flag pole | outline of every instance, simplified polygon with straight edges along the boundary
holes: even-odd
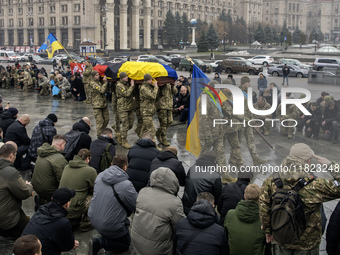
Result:
[[[65,47],[63,47],[68,56],[72,59],[73,62],[75,62],[75,61],[72,57],[68,52]]]

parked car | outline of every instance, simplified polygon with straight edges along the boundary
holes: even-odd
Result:
[[[71,56],[72,57],[74,61],[75,60],[79,63],[84,63],[85,61],[85,59],[84,58],[77,55],[71,54],[70,53],[71,57],[70,56],[67,55],[67,58],[62,59],[62,61],[64,65],[68,65],[70,60],[72,61]],[[57,60],[57,61],[59,60],[55,57]]]
[[[10,62],[23,61],[24,59],[23,57],[13,51],[7,51],[8,58],[8,62]]]
[[[301,68],[310,69],[312,69],[312,66],[310,65],[304,64],[299,61],[300,60],[292,59],[281,59],[280,62],[280,64],[295,65]]]
[[[169,57],[170,59],[175,58],[185,58],[185,56],[178,54],[173,54],[169,55]]]
[[[249,75],[256,75],[263,71],[263,68],[260,66],[253,65],[251,62],[242,60],[224,59],[221,65],[221,70],[218,71],[223,71],[223,70],[227,73],[249,73]]]
[[[309,69],[301,68],[297,66],[293,65],[287,65],[287,66],[290,70],[289,76],[297,77],[299,78],[308,77],[308,75]],[[279,64],[281,65],[272,66],[268,67],[268,74],[270,74],[274,76],[281,76],[283,75],[283,71],[282,70],[284,66],[284,64]]]
[[[44,58],[39,57],[41,56],[36,55],[32,55],[33,59],[33,63],[36,64],[41,64],[43,59]]]
[[[115,63],[122,62],[126,62],[127,60],[127,58],[120,57],[114,58],[108,62]]]
[[[222,64],[223,60],[218,60],[214,62],[209,64],[211,67],[214,72],[219,65],[220,64]]]
[[[179,64],[179,69],[182,71],[189,71],[190,69],[190,61],[185,58],[181,58],[181,60]],[[203,67],[205,64],[202,60],[198,59],[192,59],[193,62],[201,69],[203,69]]]
[[[316,58],[313,64],[313,69],[319,71],[321,71],[324,67],[331,68],[336,68],[340,67],[340,60],[336,58]]]
[[[267,66],[269,65],[267,64],[272,64],[274,62],[274,58],[270,56],[259,55],[249,59],[247,60],[256,65],[262,65],[266,67]]]
[[[64,60],[68,58],[68,55],[66,54],[59,54],[54,57],[58,60],[56,61],[63,60]]]
[[[171,62],[171,58],[169,56],[163,55],[155,55],[155,57],[162,59],[167,62]]]
[[[171,63],[167,62],[160,58],[155,57],[151,57],[142,62],[152,62],[159,63],[165,65],[171,65]]]
[[[57,58],[53,57],[49,59],[47,58],[43,58],[41,62],[41,64],[52,65],[53,60]]]
[[[137,57],[137,61],[140,62],[144,62],[143,58],[144,59],[148,59],[150,57],[155,57],[152,55],[140,55]]]
[[[246,59],[242,57],[228,57],[228,59],[238,60],[242,60],[246,61]]]
[[[89,56],[88,59],[92,62],[90,63],[103,64],[105,62],[106,62],[103,58],[96,56]]]

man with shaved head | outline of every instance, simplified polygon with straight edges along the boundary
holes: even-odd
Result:
[[[30,123],[30,116],[27,114],[23,114],[20,118],[11,124],[8,128],[6,132],[5,142],[10,141],[12,141],[16,143],[18,147],[16,159],[14,163],[14,167],[21,170],[26,170],[30,169],[30,159],[27,157],[23,159],[23,155],[25,155],[28,151],[31,141],[27,134],[26,126]]]

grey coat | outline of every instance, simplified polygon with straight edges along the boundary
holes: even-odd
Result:
[[[154,171],[153,171],[150,177],[150,187],[143,188],[139,193],[136,206],[136,212],[133,219],[131,231],[131,238],[134,245],[138,252],[142,255],[166,255],[171,254],[173,245],[172,240],[173,232],[178,221],[184,217],[183,208],[181,200],[177,195],[179,188],[179,183],[177,177],[170,168],[161,167]]]

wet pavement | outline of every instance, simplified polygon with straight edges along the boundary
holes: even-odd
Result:
[[[8,102],[19,110],[19,115],[26,113],[31,116],[31,122],[27,127],[28,135],[31,136],[33,128],[40,120],[44,118],[50,113],[54,113],[59,117],[56,126],[58,133],[64,134],[69,131],[74,123],[78,121],[85,116],[89,117],[92,123],[92,126],[90,134],[93,139],[96,139],[95,119],[94,119],[91,105],[80,102],[72,101],[72,99],[61,100],[61,99],[48,96],[43,97],[35,92],[28,93],[19,91],[13,88],[8,90],[0,89],[4,106]],[[260,157],[268,160],[268,164],[273,165],[280,165],[281,161],[288,155],[290,147],[295,143],[302,142],[306,143],[312,147],[316,154],[323,156],[332,161],[339,161],[340,146],[331,144],[323,139],[323,135],[321,135],[319,140],[305,138],[303,132],[297,132],[292,140],[280,135],[278,128],[273,128],[268,139],[270,143],[274,146],[275,150],[271,149],[268,145],[264,143],[258,135],[255,135],[255,140]],[[172,146],[178,147],[178,157],[183,163],[186,170],[195,162],[196,158],[185,150],[186,130],[186,125],[179,123],[178,116],[174,118],[174,123],[168,130],[167,137]],[[326,85],[311,85],[307,84],[307,79],[301,79],[293,78],[289,80],[291,86],[297,86],[306,88],[311,91],[313,100],[319,97],[320,93],[324,90],[328,91],[337,98],[340,98],[340,91],[337,86]],[[83,233],[76,229],[75,235],[80,244],[77,249],[62,254],[71,254],[84,255],[88,253],[88,240],[99,235],[95,230]],[[5,240],[0,237],[0,255],[5,254],[11,254],[11,249],[14,241]],[[34,212],[34,205],[33,198],[29,198],[23,202],[23,208],[27,215],[32,216]],[[244,140],[242,142],[242,156],[246,165],[252,165],[252,160]],[[326,213],[328,220],[338,201],[333,201],[324,204]],[[128,139],[131,144],[136,142],[138,138],[131,129],[128,134]],[[258,175],[254,180],[255,184],[261,185],[266,176],[262,175]],[[273,81],[280,85],[282,78],[268,77],[268,84]],[[326,254],[325,249],[325,240],[323,239],[320,249],[321,254]],[[127,150],[118,145],[117,152],[127,154]],[[31,179],[28,172],[21,172],[25,179]],[[256,87],[256,76],[251,77],[254,90]],[[110,106],[110,125],[113,124],[113,114]],[[136,254],[131,247],[129,252],[121,253],[122,254]],[[235,75],[237,83],[242,75]],[[178,75],[183,74],[188,76],[188,73],[178,71]],[[155,126],[159,126],[159,121],[155,118]],[[229,158],[228,146],[226,149],[227,159]],[[207,76],[212,77],[213,73]]]

